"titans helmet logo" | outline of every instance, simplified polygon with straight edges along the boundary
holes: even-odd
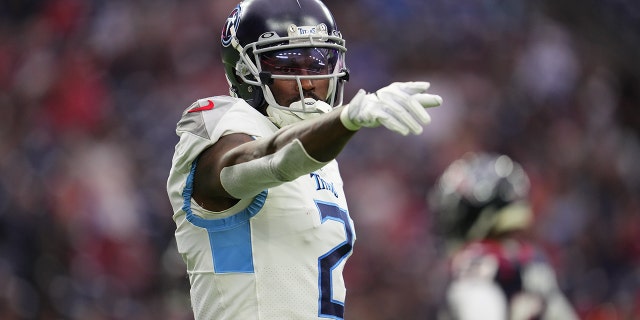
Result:
[[[221,42],[224,47],[228,47],[232,42],[232,40],[236,33],[239,24],[241,8],[239,4],[230,14],[226,21],[224,26],[222,30],[221,38]]]

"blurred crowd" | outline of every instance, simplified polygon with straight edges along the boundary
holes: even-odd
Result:
[[[352,0],[326,0],[347,40],[347,64],[352,72],[345,99],[349,100],[360,87],[372,91],[393,81],[430,80],[433,92],[443,96],[445,104],[430,111],[433,121],[421,136],[403,137],[375,128],[358,133],[339,159],[358,239],[346,270],[348,319],[432,319],[441,297],[443,263],[432,228],[426,194],[447,164],[468,151],[504,152],[522,164],[532,180],[532,199],[537,218],[531,234],[550,252],[561,286],[584,320],[640,319],[640,97],[640,5],[631,0],[540,1]],[[0,283],[0,319],[191,319],[185,268],[174,246],[172,212],[164,189],[177,136],[174,131],[181,112],[198,98],[229,93],[219,57],[219,33],[236,0],[8,0],[0,2]]]

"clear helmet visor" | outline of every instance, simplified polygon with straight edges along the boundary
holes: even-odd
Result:
[[[339,50],[330,48],[306,47],[308,48],[299,48],[266,52],[260,56],[260,61],[261,71],[268,72],[274,76],[314,76],[331,75],[335,73],[337,69],[339,58]]]
[[[336,106],[342,103],[342,95],[341,88],[338,88],[339,78],[345,75],[344,68],[344,51],[334,47],[316,47],[309,46],[280,49],[282,50],[264,50],[257,55],[257,66],[259,74],[268,74],[270,79],[296,81],[300,97],[299,101],[305,101],[302,81],[315,80],[329,80],[327,95],[318,99],[332,106]],[[298,103],[281,106],[275,99],[268,83],[261,81],[261,86],[268,104],[273,108],[286,109],[293,112],[311,113],[324,112],[310,107],[308,103]]]

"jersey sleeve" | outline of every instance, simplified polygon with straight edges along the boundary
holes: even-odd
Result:
[[[269,135],[278,129],[266,117],[250,106],[243,100],[230,97],[209,97],[211,98],[200,99],[184,110],[181,118],[177,125],[176,130],[179,140],[175,147],[172,164],[167,182],[167,190],[174,213],[179,212],[184,203],[183,192],[194,161],[204,150],[218,141],[222,136],[234,133],[243,133],[257,138]]]
[[[182,173],[188,172],[193,161],[204,150],[219,140],[222,136],[234,133],[242,133],[256,137],[261,137],[274,132],[277,128],[264,116],[247,104],[244,100],[230,97],[210,97],[196,101],[184,111],[181,118],[176,127],[176,134],[181,138],[176,146],[172,163],[172,169]]]

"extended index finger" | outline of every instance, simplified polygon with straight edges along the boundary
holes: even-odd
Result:
[[[398,82],[394,83],[394,86],[398,89],[410,95],[422,93],[426,91],[430,86],[430,82],[419,81],[415,81],[413,82]]]
[[[427,108],[439,106],[442,104],[443,100],[439,95],[426,94],[422,93],[423,94],[416,94],[412,96],[415,100],[419,102],[424,108]]]

